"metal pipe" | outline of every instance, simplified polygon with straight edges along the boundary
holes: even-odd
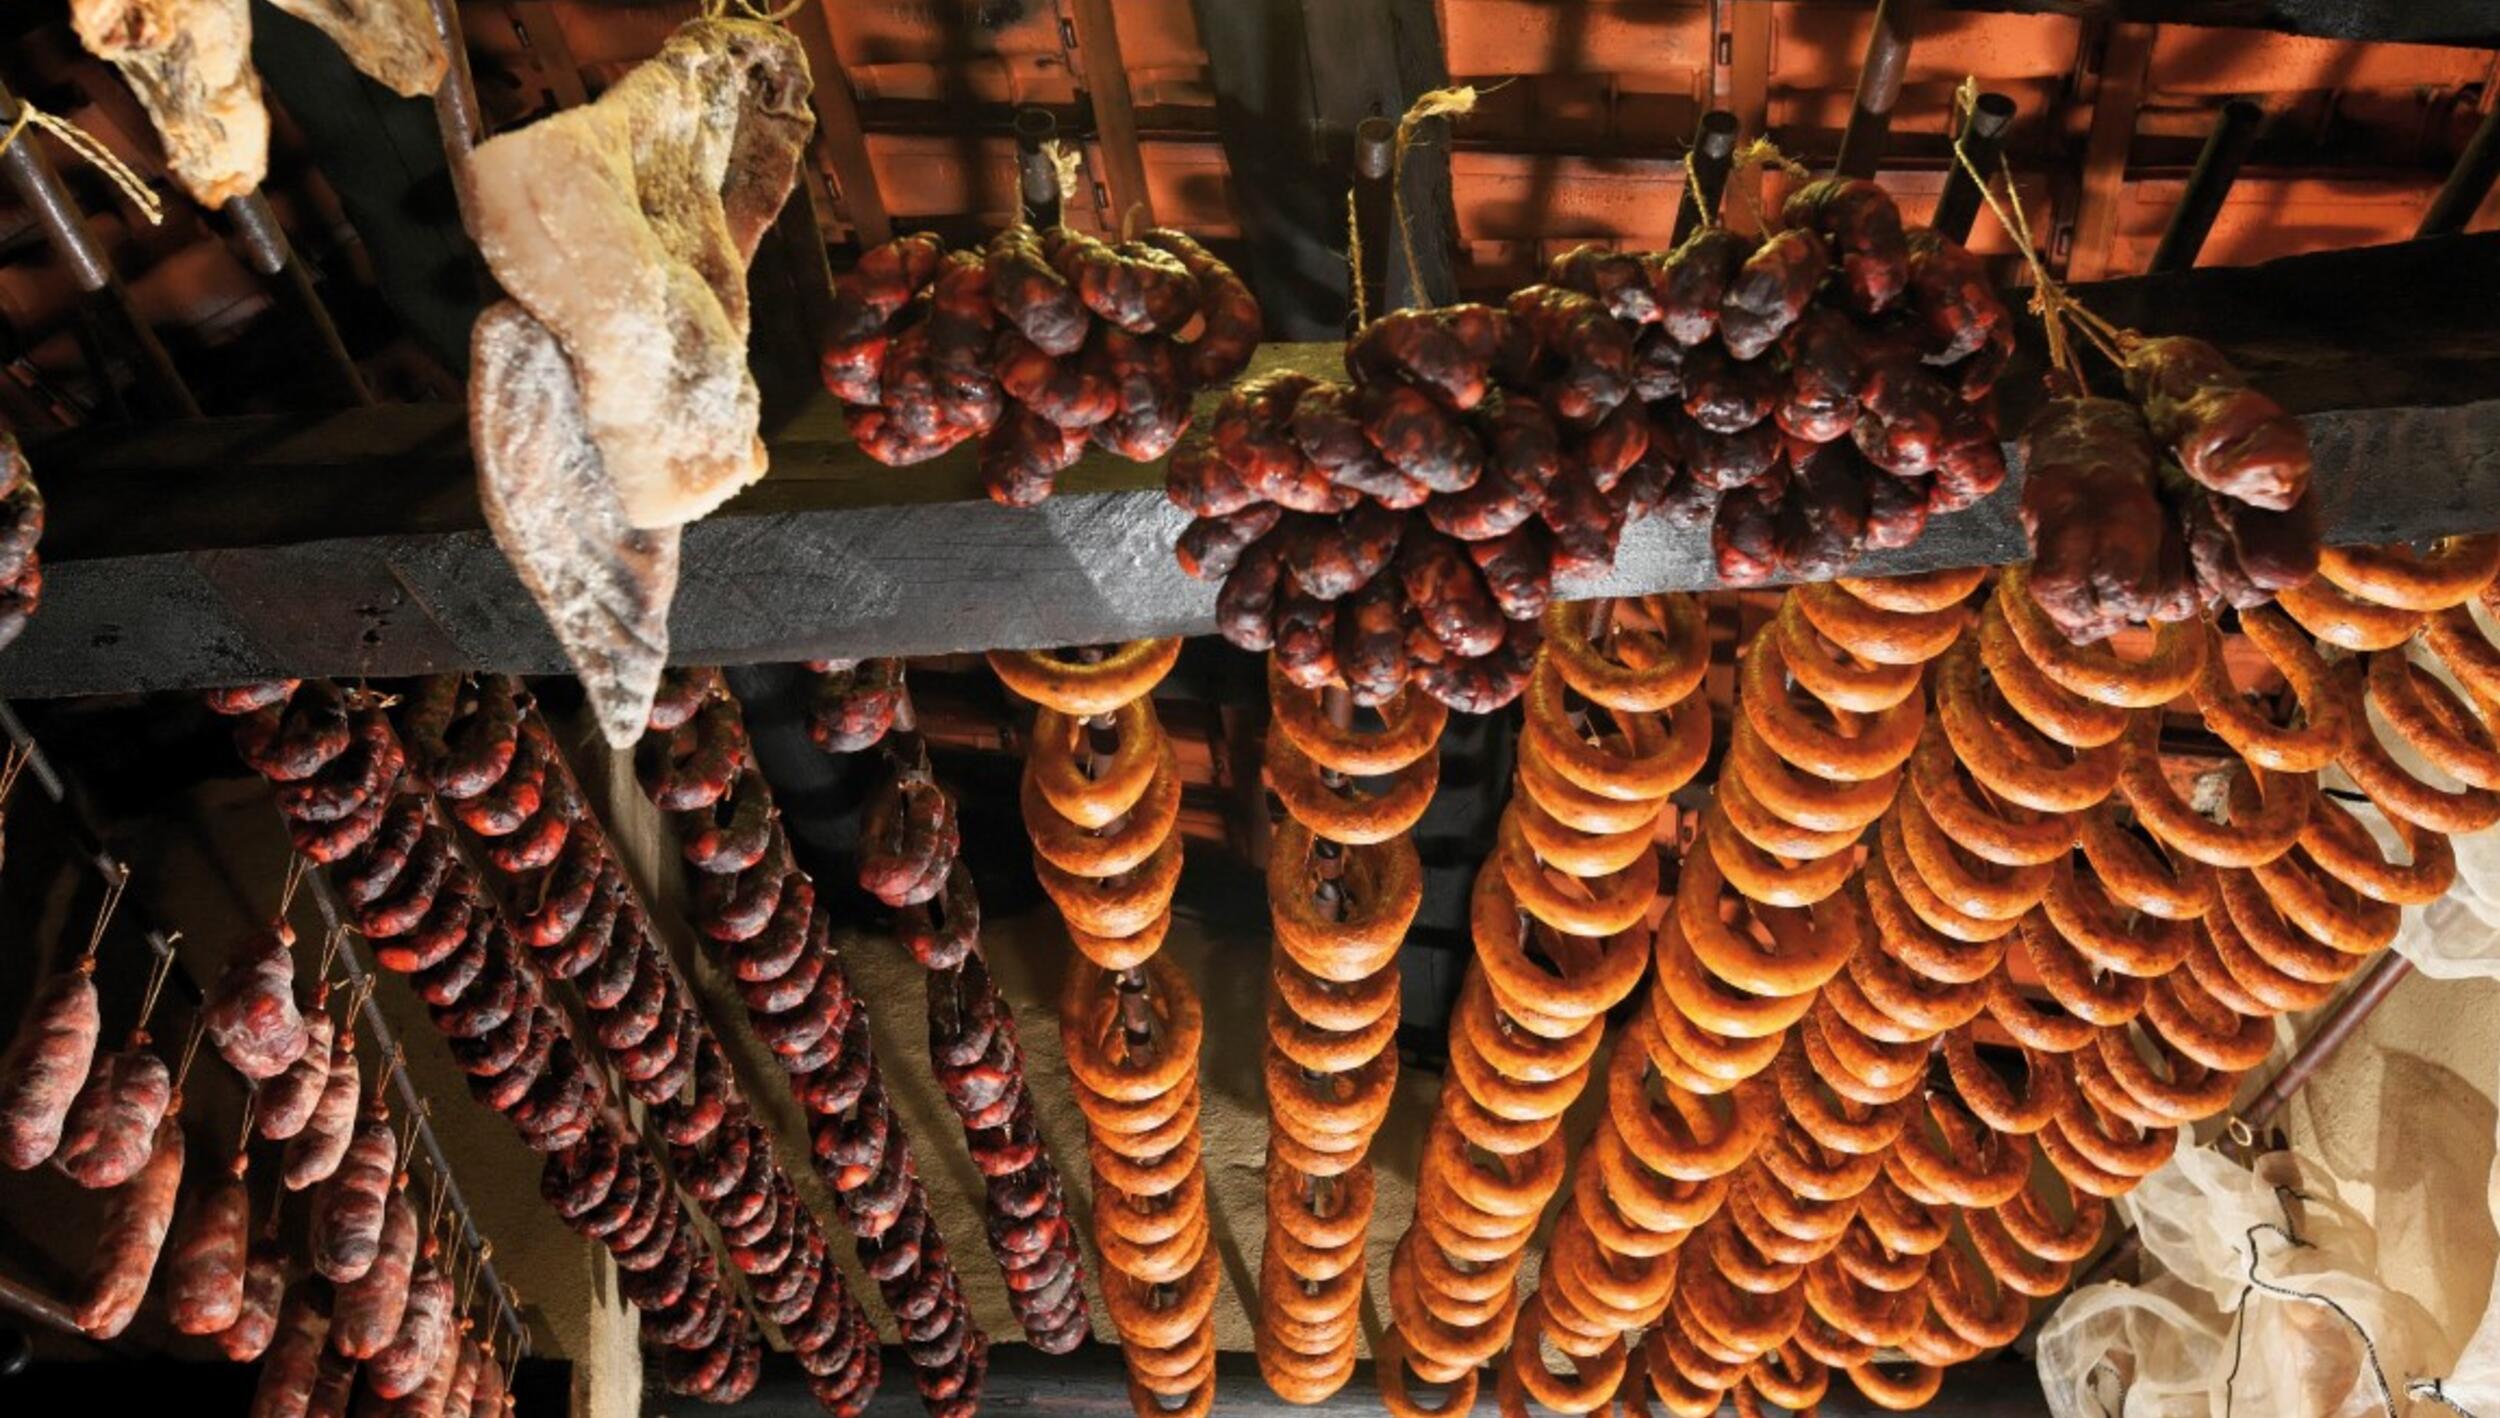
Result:
[[[2415,233],[2417,240],[2452,235],[2465,231],[2500,173],[2500,105],[2496,105],[2484,117],[2426,211]]]
[[[445,76],[433,96],[433,104],[465,229],[476,236],[475,201],[467,158],[486,136],[482,115],[455,0],[430,0],[429,8],[449,61]]]
[[[1999,164],[2008,131],[2018,109],[2014,101],[2005,94],[1989,92],[1978,95],[1957,139],[1969,165],[1967,170],[1959,158],[1952,162],[1930,226],[1956,243],[1966,243],[1983,199],[1982,181],[1972,176],[1974,171],[1984,176],[1992,174]]]
[[[2186,187],[2172,213],[2148,270],[2157,273],[2193,268],[2223,202],[2254,142],[2264,111],[2256,102],[2235,98],[2224,105],[2193,168]]]
[[[1900,94],[1918,11],[1918,0],[1879,0],[1850,119],[1842,138],[1834,172],[1842,177],[1873,178],[1888,137],[1889,121]]]
[[[0,1276],[0,1308],[65,1334],[92,1342],[67,1305],[6,1276]]]
[[[357,406],[371,406],[377,403],[314,286],[311,276],[264,196],[257,190],[230,200],[225,209],[245,249],[249,264],[264,277],[275,279],[300,320],[309,326],[343,393]]]
[[[129,867],[111,852],[65,777],[42,750],[11,705],[0,700],[0,728],[26,757],[27,772],[55,805],[81,854],[107,883],[126,877]],[[421,1108],[422,1099],[402,1068],[395,1078],[400,1099],[443,1187],[449,1209],[458,1216],[464,1241],[480,1255],[483,1240],[441,1146]],[[481,1277],[494,1291],[500,1317],[513,1334],[519,1352],[528,1353],[528,1333],[489,1261],[482,1261]],[[379,1058],[388,1058],[398,1045],[387,1021],[368,996],[361,1015]],[[320,872],[307,873],[307,884],[327,927],[340,926],[337,904]],[[123,910],[141,920],[144,937],[159,956],[174,952],[171,936],[146,920],[138,905],[125,903]],[[368,973],[351,937],[343,935],[337,954],[352,984],[360,985]],[[187,968],[180,971],[193,1002],[203,997]],[[18,1309],[8,1294],[0,1290],[0,1305]]]
[[[1031,226],[1044,231],[1061,224],[1063,198],[1056,164],[1045,147],[1056,138],[1056,118],[1050,111],[1035,106],[1018,109],[1012,122],[1017,146],[1020,195],[1024,217]]]
[[[85,223],[87,219],[36,142],[24,134],[0,153],[0,170],[22,203],[33,211],[53,252],[65,264],[97,322],[111,331],[111,338],[137,354],[139,379],[167,411],[184,418],[200,418],[202,410],[152,329],[140,318],[131,297]],[[14,123],[19,116],[19,100],[0,83],[0,126]],[[99,369],[99,379],[110,385],[110,373]]]
[[[2237,1114],[2237,1120],[2252,1129],[2264,1126],[2350,1039],[2360,1026],[2415,969],[2410,958],[2389,950],[2342,998],[2318,1028],[2301,1042],[2276,1075]],[[2142,1252],[2141,1233],[2131,1232],[2119,1240],[2074,1283],[2076,1289],[2108,1279]]]
[[[1363,118],[1355,127],[1354,158],[1355,183],[1354,238],[1359,246],[1364,309],[1352,312],[1357,327],[1384,315],[1389,297],[1389,251],[1393,241],[1395,191],[1392,182],[1396,122],[1388,117],[1375,116]]]
[[[1706,215],[1719,215],[1740,131],[1739,117],[1730,110],[1712,109],[1700,115],[1693,139],[1688,181],[1680,197],[1671,246],[1680,246],[1702,224]]]
[[[1126,229],[1131,210],[1142,210],[1142,226],[1154,226],[1154,212],[1148,190],[1128,77],[1117,33],[1111,0],[1073,0],[1073,23],[1082,63],[1084,86],[1091,103],[1113,210],[1110,225],[1116,230]]]

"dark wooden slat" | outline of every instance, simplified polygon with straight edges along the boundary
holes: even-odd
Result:
[[[1939,0],[1939,8],[1982,13],[2058,14],[2129,21],[2269,30],[2313,37],[2364,41],[2444,44],[2474,47],[2500,47],[2500,12],[2483,0]]]
[[[60,435],[32,450],[51,502],[46,606],[0,662],[0,695],[39,696],[182,687],[286,674],[394,676],[472,666],[554,673],[565,661],[481,525],[458,407],[360,409],[317,419],[230,420]],[[1160,469],[1088,457],[1039,511],[1002,509],[982,497],[971,451],[908,470],[885,470],[857,454],[829,403],[817,400],[772,435],[773,476],[688,532],[671,636],[680,663],[724,663],[1056,645],[1209,631],[1213,589],[1181,576],[1168,551],[1185,518],[1160,494]],[[2119,325],[2212,338],[2305,421],[2318,450],[2330,537],[2372,542],[2500,525],[2500,282],[2491,282],[2500,235],[2478,235],[2102,283],[2081,294]],[[1867,562],[1869,573],[2011,561],[2023,553],[2010,488],[1987,504],[1934,523],[1917,547]],[[1578,596],[1712,586],[1706,538],[1650,523],[1633,528],[1611,579],[1564,589]],[[1335,344],[1270,346],[1258,367],[1335,368]],[[2022,374],[2008,380],[2003,426],[2018,429],[2038,385]]]
[[[982,1411],[1050,1418],[1127,1418],[1127,1373],[1115,1347],[1091,1344],[1068,1356],[1049,1357],[1020,1344],[999,1344],[991,1350]],[[1350,1383],[1329,1398],[1313,1405],[1286,1404],[1266,1388],[1251,1355],[1227,1352],[1216,1356],[1217,1409],[1228,1418],[1334,1418],[1334,1414],[1374,1417],[1384,1411],[1370,1361],[1359,1362]],[[1928,1418],[2032,1418],[2043,1410],[2035,1369],[2027,1360],[2001,1355],[1950,1368],[1936,1400],[1919,1411]],[[809,1396],[804,1375],[791,1356],[768,1353],[756,1388],[740,1404],[705,1410],[725,1418],[813,1418],[824,1410]],[[925,1409],[912,1388],[912,1370],[898,1350],[889,1350],[882,1386],[865,1411],[866,1418],[919,1418]],[[1819,1410],[1830,1418],[1873,1418],[1884,1411],[1866,1402],[1844,1377],[1836,1375]],[[1497,1387],[1489,1373],[1480,1381],[1473,1415],[1498,1414]],[[645,1400],[646,1415],[684,1412],[688,1406],[656,1392]]]

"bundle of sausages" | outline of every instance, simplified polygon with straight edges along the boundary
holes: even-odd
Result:
[[[2127,400],[2086,396],[2061,385],[2026,427],[2022,438],[2026,477],[2020,512],[2034,558],[2031,590],[2064,634],[2080,642],[2097,641],[2130,624],[2171,624],[2205,612],[2256,607],[2308,582],[2317,570],[2320,536],[2309,443],[2298,422],[2260,393],[2210,344],[2189,337],[2129,338],[2123,352]]]
[[[900,659],[886,658],[861,661],[812,661],[808,668],[817,678],[809,706],[808,735],[817,747],[828,753],[855,753],[873,746],[893,727],[904,696],[903,663]]]
[[[470,688],[456,675],[427,680],[411,697],[401,725],[446,808],[473,829],[509,900],[540,903],[523,928],[541,969],[574,982],[586,1005],[594,1041],[627,1087],[654,1110],[679,1184],[714,1223],[762,1316],[817,1350],[868,1327],[827,1253],[825,1237],[786,1174],[730,1071],[724,1054],[634,896],[626,874],[546,726],[515,681],[493,676]],[[758,1353],[739,1331],[728,1330],[700,1351],[673,1350],[663,1360],[663,1381],[673,1391],[700,1397],[742,1393],[751,1386]],[[517,772],[538,775],[537,809],[525,818],[493,806],[496,785],[479,785],[482,775],[428,771],[451,757],[453,744],[481,737],[512,745],[505,783]],[[697,1237],[684,1231],[670,1239],[658,1265],[626,1275],[624,1296],[645,1311],[668,1311],[713,1257]],[[875,1387],[879,1366],[852,1343],[822,1395],[832,1412],[854,1411]],[[457,779],[461,796],[439,786]]]
[[[638,778],[653,802],[668,814],[695,877],[694,925],[738,984],[751,1023],[791,1076],[793,1090],[810,1113],[813,1160],[855,1234],[858,1253],[897,1320],[925,1407],[940,1418],[976,1411],[986,1368],[987,1337],[975,1326],[943,1238],[930,1214],[907,1137],[886,1096],[871,1047],[868,1014],[845,975],[829,916],[809,875],[795,866],[763,776],[751,761],[740,707],[714,670],[670,671],[635,759]],[[865,1325],[846,1325],[801,1350],[816,1396],[837,1412],[858,1412],[874,1387],[876,1337]]]
[[[1202,1010],[1190,981],[1161,951],[1181,866],[1178,770],[1150,696],[1179,656],[1179,641],[1158,639],[1079,653],[991,651],[988,660],[1008,688],[1038,705],[1020,800],[1040,879],[1085,959],[1070,970],[1058,1005],[1061,1040],[1092,1139],[1094,1237],[1103,1259],[1102,1294],[1129,1369],[1129,1397],[1136,1412],[1206,1413],[1215,1402],[1214,1333],[1210,1318],[1217,1282],[1199,1134]]]
[[[918,463],[978,437],[983,477],[993,498],[1012,507],[1038,504],[1089,444],[1140,462],[1161,458],[1188,425],[1196,391],[1237,375],[1260,343],[1261,313],[1248,288],[1226,265],[1185,234],[1161,228],[1115,246],[1061,226],[1043,233],[1017,226],[977,250],[946,251],[940,237],[916,232],[870,250],[839,284],[833,333],[821,367],[827,387],[845,402],[849,428],[864,451],[890,466]]]
[[[720,1287],[706,1248],[696,1265],[678,1240],[699,1235],[659,1167],[619,1123],[598,1075],[580,1056],[565,1012],[545,1002],[540,966],[524,956],[514,928],[427,809],[426,786],[442,793],[470,825],[512,823],[505,833],[536,842],[544,822],[552,745],[517,731],[518,702],[509,695],[449,731],[438,690],[409,706],[410,741],[418,745],[419,775],[379,702],[354,707],[334,684],[316,680],[212,692],[210,707],[236,717],[235,743],[246,762],[279,784],[278,803],[298,850],[329,868],[332,884],[383,968],[410,977],[476,1100],[507,1118],[526,1146],[550,1157],[542,1189],[567,1224],[604,1244],[644,1293],[645,1338],[666,1349],[695,1353],[697,1397],[732,1402],[752,1385],[758,1339],[741,1303]],[[316,1265],[334,1283],[362,1275],[380,1249],[397,1154],[377,1087],[339,1160],[316,1193]],[[656,1107],[684,1089],[698,1055],[681,1025],[624,1080],[635,1096]],[[569,909],[552,884],[545,900],[516,925],[533,943],[572,938],[552,926]],[[613,1007],[637,981],[636,972],[614,970],[604,980]]]
[[[1066,1353],[1089,1335],[1082,1258],[1066,1209],[1060,1175],[1040,1138],[1011,1013],[992,980],[979,947],[980,905],[970,871],[958,860],[953,797],[930,777],[925,762],[903,766],[870,803],[858,855],[861,885],[895,911],[895,935],[930,973],[927,1002],[931,1061],[940,1088],[963,1125],[967,1145],[984,1180],[988,1244],[1006,1279],[1010,1303],[1029,1340],[1047,1353]]]
[[[40,605],[44,577],[37,548],[45,523],[44,504],[13,431],[0,428],[0,647],[11,644]]]

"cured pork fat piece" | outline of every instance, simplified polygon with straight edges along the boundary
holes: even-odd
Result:
[[[153,119],[165,147],[172,176],[202,205],[214,209],[257,188],[265,177],[270,121],[250,59],[251,28],[247,0],[72,0],[71,20],[84,47],[120,70]]]

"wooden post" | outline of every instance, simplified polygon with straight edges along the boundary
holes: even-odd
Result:
[[[893,236],[893,226],[879,188],[858,105],[833,40],[826,7],[840,4],[842,0],[822,0],[800,6],[790,23],[807,56],[814,81],[811,102],[817,117],[816,141],[860,246],[877,246]]]
[[[2105,43],[2085,151],[2081,194],[2077,207],[2072,248],[2064,277],[2070,281],[2092,281],[2110,272],[2126,176],[2126,168],[2156,31],[2155,25],[2114,23]]]
[[[1135,224],[1139,230],[1156,224],[1147,184],[1128,76],[1119,43],[1111,0],[1072,0],[1073,17],[1087,94],[1091,102],[1111,200],[1113,235],[1129,226],[1133,209],[1140,212]]]
[[[1739,136],[1738,116],[1726,109],[1712,109],[1703,113],[1697,123],[1687,184],[1679,199],[1678,214],[1670,245],[1676,248],[1703,225],[1706,214],[1715,217],[1720,211]]]
[[[2495,106],[2483,119],[2426,212],[2415,234],[2418,239],[2458,234],[2467,228],[2500,173],[2500,106]]]

